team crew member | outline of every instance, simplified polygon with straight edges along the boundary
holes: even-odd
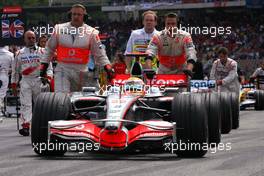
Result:
[[[264,61],[262,61],[262,63],[260,67],[256,69],[254,73],[250,76],[250,81],[253,82],[254,82],[255,79],[259,76],[263,76],[264,78]],[[264,85],[262,84],[260,84],[259,87],[259,89],[263,89],[264,91]]]
[[[156,34],[159,32],[154,28],[157,24],[157,16],[155,12],[151,11],[147,11],[142,14],[143,22],[144,27],[142,29],[138,29],[133,31],[132,32],[129,39],[127,43],[125,54],[127,54],[133,52],[140,52],[145,53],[146,50],[150,41],[154,34]],[[145,59],[140,57],[140,61],[144,69],[145,68],[151,68],[156,69],[157,67],[157,58],[153,58],[153,62],[149,61],[148,60],[145,64]],[[126,63],[127,68],[127,72],[130,72],[131,66],[132,65],[134,61],[132,57],[126,57],[125,61]]]
[[[20,50],[18,52],[12,65],[12,70],[11,85],[13,89],[14,94],[16,94],[16,88],[19,81],[19,75],[22,75],[22,79],[20,82],[20,89],[21,109],[22,129],[19,130],[19,133],[24,136],[28,136],[29,132],[30,122],[32,118],[32,100],[35,101],[37,96],[40,94],[40,90],[41,80],[39,79],[40,69],[40,62],[41,56],[44,52],[44,48],[36,47],[36,37],[33,31],[27,31],[24,35],[24,39],[26,46]]]
[[[228,58],[228,49],[224,47],[220,47],[218,50],[218,55],[219,59],[216,60],[213,64],[210,75],[210,79],[215,79],[218,86],[217,87],[218,91],[223,92],[235,92],[237,95],[238,97],[239,93],[240,85],[239,83],[237,71],[237,62],[232,59]]]
[[[76,4],[72,6],[70,13],[71,15],[71,21],[66,23],[56,25],[53,34],[47,43],[45,53],[42,59],[41,77],[45,76],[46,72],[47,65],[50,61],[51,56],[53,56],[54,52],[57,51],[57,61],[58,63],[55,69],[54,78],[55,76],[55,92],[65,92],[80,91],[83,86],[88,86],[89,82],[88,69],[87,65],[88,65],[90,54],[93,55],[95,62],[104,67],[109,77],[113,77],[113,70],[107,57],[98,35],[98,31],[84,23],[84,18],[87,14],[84,6],[80,4]]]
[[[195,47],[192,41],[191,35],[189,33],[179,29],[177,29],[177,25],[178,17],[176,13],[170,13],[165,16],[165,29],[157,34],[154,35],[146,51],[150,55],[144,59],[151,61],[153,57],[158,56],[159,62],[158,73],[163,74],[172,74],[176,73],[180,71],[184,71],[190,75],[192,74],[193,65],[197,60]]]
[[[0,82],[0,119],[2,115],[3,117],[2,111],[3,113],[4,105],[4,98],[5,98],[8,87],[9,80],[9,76],[8,74],[11,70],[11,65],[14,59],[14,57],[13,53],[9,52],[7,47],[0,47]]]

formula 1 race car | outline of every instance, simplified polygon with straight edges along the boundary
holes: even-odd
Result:
[[[133,76],[127,75],[117,75],[102,95],[90,87],[84,87],[82,92],[75,92],[70,94],[58,93],[43,93],[38,96],[33,112],[31,138],[33,150],[41,156],[62,155],[67,151],[68,147],[54,147],[54,145],[59,146],[75,141],[88,143],[98,147],[100,150],[109,151],[126,151],[164,149],[164,145],[173,144],[189,146],[182,149],[178,146],[174,153],[181,157],[201,157],[205,155],[209,146],[215,147],[221,140],[221,129],[220,122],[221,114],[220,107],[226,105],[223,109],[229,108],[230,97],[226,93],[220,96],[215,93],[192,93],[182,90],[188,88],[188,78],[185,74],[167,75],[156,75],[154,71],[150,70],[142,71],[139,64],[135,62],[131,72]],[[232,128],[231,110],[227,109],[231,111],[226,111],[229,121],[225,127],[225,133],[229,132]],[[52,151],[47,147],[41,148],[37,146],[53,144]],[[219,101],[219,97],[224,100],[226,101]],[[220,102],[224,102],[222,106]]]
[[[249,107],[254,107],[256,111],[257,110],[264,110],[264,90],[260,90],[264,84],[264,76],[259,76],[258,78],[257,76],[255,83],[251,83],[245,84],[241,86],[240,97],[240,109],[243,110]]]

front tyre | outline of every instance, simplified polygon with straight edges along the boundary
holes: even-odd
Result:
[[[45,156],[60,156],[64,155],[67,150],[63,147],[57,147],[61,144],[64,144],[60,141],[52,140],[48,141],[48,121],[61,120],[67,120],[70,114],[71,106],[70,100],[67,94],[61,93],[52,93],[46,92],[48,93],[41,93],[37,98],[33,113],[32,119],[31,140],[33,149],[38,155]],[[51,150],[49,150],[48,144],[54,148]],[[53,146],[57,146],[56,148]]]

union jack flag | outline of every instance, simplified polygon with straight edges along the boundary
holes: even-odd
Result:
[[[20,20],[18,19],[14,21],[11,25],[9,30],[11,35],[13,36],[11,37],[18,38],[19,38],[23,36],[24,32],[24,26],[23,28],[24,23]]]
[[[2,38],[10,38],[9,25],[9,20],[2,20]]]

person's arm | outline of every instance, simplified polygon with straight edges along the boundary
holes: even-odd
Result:
[[[157,57],[160,49],[160,40],[158,35],[154,35],[151,40],[147,48],[146,52],[148,55],[145,59],[146,64],[146,68],[151,69],[152,67],[152,61],[154,57]]]
[[[218,63],[217,64],[218,60],[214,61],[214,62],[211,69],[209,78],[207,79],[214,80],[216,81],[216,85],[218,85],[218,86],[222,84],[222,80],[217,80],[216,70]],[[215,91],[218,91],[219,90],[217,86],[211,90]]]
[[[17,96],[17,85],[19,81],[19,75],[21,71],[21,66],[19,53],[20,55],[19,51],[18,53],[15,57],[12,63],[12,66],[11,71],[12,69],[11,78],[11,86],[13,93],[14,96]]]
[[[20,57],[20,53],[18,51],[18,53],[15,57],[12,63],[12,67],[11,80],[11,84],[18,84],[19,79],[19,75],[21,71],[21,65],[19,57]]]
[[[47,77],[52,78],[53,78],[54,73],[53,75],[53,69],[52,62],[50,62],[48,67],[47,70]]]
[[[210,73],[210,75],[209,79],[214,80],[216,79],[215,73],[216,71],[216,67],[217,63],[216,62],[218,61],[215,61],[212,66]]]
[[[189,35],[185,36],[183,43],[184,41],[184,48],[186,55],[187,61],[187,65],[186,69],[191,71],[193,70],[194,64],[196,61],[197,60],[195,47],[192,40],[190,33]]]
[[[133,35],[134,35],[132,31],[131,34],[127,43],[126,48],[125,55],[128,53],[131,53],[133,50]],[[125,62],[127,68],[127,72],[129,73],[131,68],[131,63],[133,59],[133,57],[125,56]]]
[[[45,47],[44,52],[44,53],[41,58],[41,63],[44,63],[49,64],[56,51],[57,45],[58,45],[59,25],[56,25],[54,28],[53,34],[51,36],[48,40]]]
[[[101,66],[110,65],[110,62],[106,54],[106,52],[102,44],[98,34],[100,33],[96,30],[94,30],[91,35],[90,41],[89,46],[90,44],[91,55],[93,55],[96,63]]]
[[[55,25],[53,33],[49,39],[46,44],[46,46],[43,52],[43,54],[41,54],[41,60],[40,73],[40,77],[44,78],[47,74],[47,70],[49,66],[50,62],[51,62],[53,57],[56,52],[56,49],[58,44],[59,26],[60,25]]]
[[[260,71],[258,67],[250,77],[249,81],[250,83],[254,83],[255,81],[255,80],[259,74],[259,70]]]
[[[254,72],[250,77],[250,78],[255,79],[259,74],[259,69],[257,68]]]
[[[233,61],[230,63],[230,68],[231,68],[228,75],[222,80],[222,84],[225,85],[230,83],[236,79],[237,79],[238,74],[237,73],[237,62]]]
[[[98,35],[100,31],[94,30],[91,35],[90,41],[89,46],[90,44],[91,55],[95,56],[94,57],[94,61],[100,66],[103,66],[105,71],[106,71],[108,79],[111,80],[115,75],[114,71],[106,54],[106,52],[104,48]]]

